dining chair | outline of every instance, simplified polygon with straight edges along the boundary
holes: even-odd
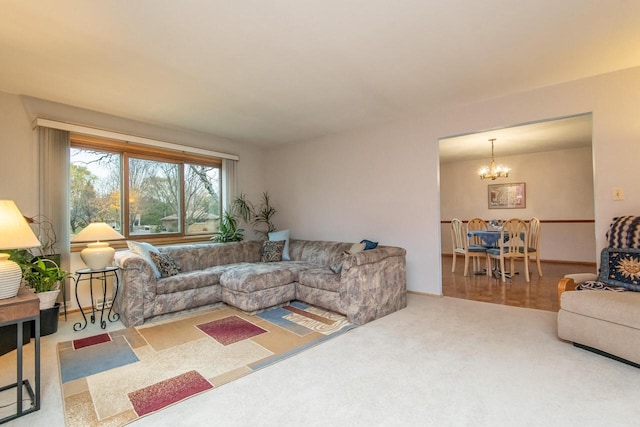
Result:
[[[468,236],[467,235],[467,228],[460,219],[454,218],[451,222],[451,230],[453,250],[452,273],[455,272],[457,255],[463,255],[465,260],[464,276],[468,275],[469,260],[472,258],[484,258],[487,269],[488,267],[487,248],[482,245],[470,245]]]
[[[473,218],[469,220],[467,224],[468,230],[487,230],[488,228],[488,223],[484,220],[480,218]]]
[[[542,273],[540,257],[539,250],[539,241],[541,226],[541,222],[537,217],[533,217],[529,222],[529,234],[528,253],[527,262],[528,264],[531,257],[535,257],[539,276],[542,277]]]
[[[488,223],[484,220],[478,217],[470,219],[467,223],[467,231],[481,231],[488,230]],[[479,235],[472,235],[468,236],[469,246],[472,247],[475,245],[488,247]],[[480,261],[479,257],[473,257],[473,266],[474,270],[479,270]]]
[[[512,275],[514,273],[515,263],[515,259],[522,259],[524,262],[526,282],[530,282],[528,263],[528,228],[526,222],[517,218],[508,219],[503,225],[502,230],[503,238],[498,239],[498,248],[487,248],[487,255],[489,259],[499,261],[502,282],[506,282],[505,271],[505,262],[508,258],[510,262],[510,270]]]

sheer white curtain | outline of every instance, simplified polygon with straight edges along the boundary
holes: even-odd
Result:
[[[222,159],[222,199],[223,209],[230,209],[233,201],[237,195],[237,161],[229,159]]]
[[[39,213],[51,221],[57,240],[53,250],[61,255],[61,267],[69,272],[70,245],[69,240],[69,161],[70,151],[69,132],[45,127],[39,127],[38,149],[39,153]]]

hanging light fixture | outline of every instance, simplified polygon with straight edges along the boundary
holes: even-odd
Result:
[[[491,141],[491,162],[489,167],[484,166],[477,171],[481,179],[489,179],[494,180],[498,178],[505,178],[509,176],[510,168],[504,165],[496,165],[494,157],[494,144],[495,138],[488,140]]]

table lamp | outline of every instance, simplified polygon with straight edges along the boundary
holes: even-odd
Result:
[[[14,202],[10,200],[0,200],[0,249],[24,249],[41,246],[41,244],[26,221],[24,217]],[[4,253],[0,253],[0,299],[11,298],[17,295],[20,285],[22,277],[22,271],[19,265],[13,261],[9,260],[9,254]]]
[[[91,223],[73,238],[71,242],[94,242],[88,244],[86,248],[81,251],[80,256],[84,263],[92,270],[102,270],[111,265],[113,261],[115,250],[109,246],[109,244],[103,241],[110,240],[116,240],[125,239],[122,235],[106,223]]]

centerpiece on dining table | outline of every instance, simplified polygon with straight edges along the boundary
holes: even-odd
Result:
[[[493,219],[488,222],[491,229],[499,230],[502,228],[504,221],[500,219]]]

